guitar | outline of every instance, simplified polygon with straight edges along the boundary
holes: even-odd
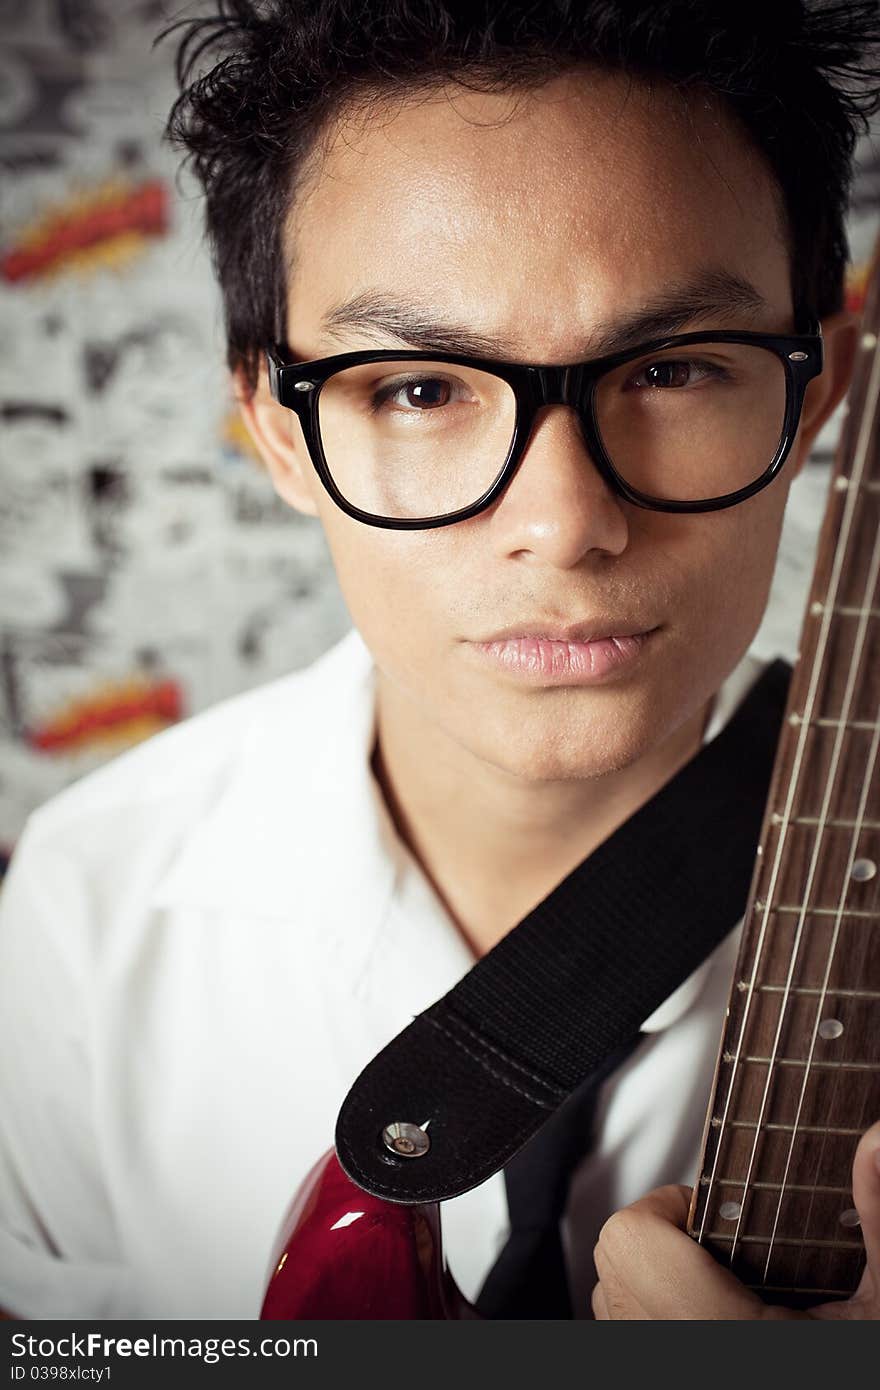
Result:
[[[862,320],[861,347],[839,444],[758,849],[687,1226],[689,1234],[767,1300],[801,1307],[851,1295],[861,1278],[865,1252],[849,1185],[853,1155],[861,1133],[880,1116],[880,652],[880,421],[880,274],[875,263]],[[368,1194],[348,1179],[331,1149],[303,1180],[280,1227],[261,1312],[261,1319],[336,1318],[371,1319],[478,1318],[444,1264],[438,1204],[398,1204]]]
[[[703,1140],[702,1154],[688,1219],[689,1233],[767,1300],[801,1307],[852,1294],[864,1267],[864,1250],[849,1185],[852,1162],[860,1134],[880,1116],[880,533],[880,277],[875,258],[862,324],[860,351],[832,479],[764,820]]]

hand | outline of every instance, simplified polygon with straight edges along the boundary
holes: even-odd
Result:
[[[684,1232],[691,1194],[687,1187],[666,1186],[614,1214],[603,1226],[594,1254],[599,1281],[592,1296],[593,1315],[600,1320],[681,1320],[880,1319],[880,1121],[863,1135],[855,1154],[852,1176],[853,1201],[860,1217],[867,1258],[865,1273],[852,1298],[819,1305],[805,1311],[765,1304]]]

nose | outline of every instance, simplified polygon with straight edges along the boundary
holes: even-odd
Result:
[[[576,410],[568,405],[544,405],[536,415],[532,431],[515,474],[488,514],[497,552],[566,569],[577,565],[590,552],[620,555],[629,541],[629,524],[622,500],[615,494],[596,467],[588,449]]]

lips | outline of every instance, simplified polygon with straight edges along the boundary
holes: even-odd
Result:
[[[620,672],[634,664],[651,640],[656,628],[645,631],[581,640],[551,638],[540,635],[525,636],[521,630],[514,635],[500,636],[488,641],[469,644],[475,657],[514,677],[541,684],[590,684],[612,679]]]

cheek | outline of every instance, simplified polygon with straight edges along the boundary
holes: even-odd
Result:
[[[752,639],[764,613],[774,572],[781,530],[785,497],[772,493],[757,497],[734,508],[706,516],[707,526],[702,532],[697,571],[700,578],[691,588],[697,611],[705,625],[724,646],[744,651]]]
[[[454,565],[441,546],[437,554],[428,539],[437,532],[410,532],[366,526],[336,510],[336,516],[322,515],[325,533],[344,600],[353,621],[381,666],[391,670],[419,665],[444,635],[443,613],[448,606]]]

